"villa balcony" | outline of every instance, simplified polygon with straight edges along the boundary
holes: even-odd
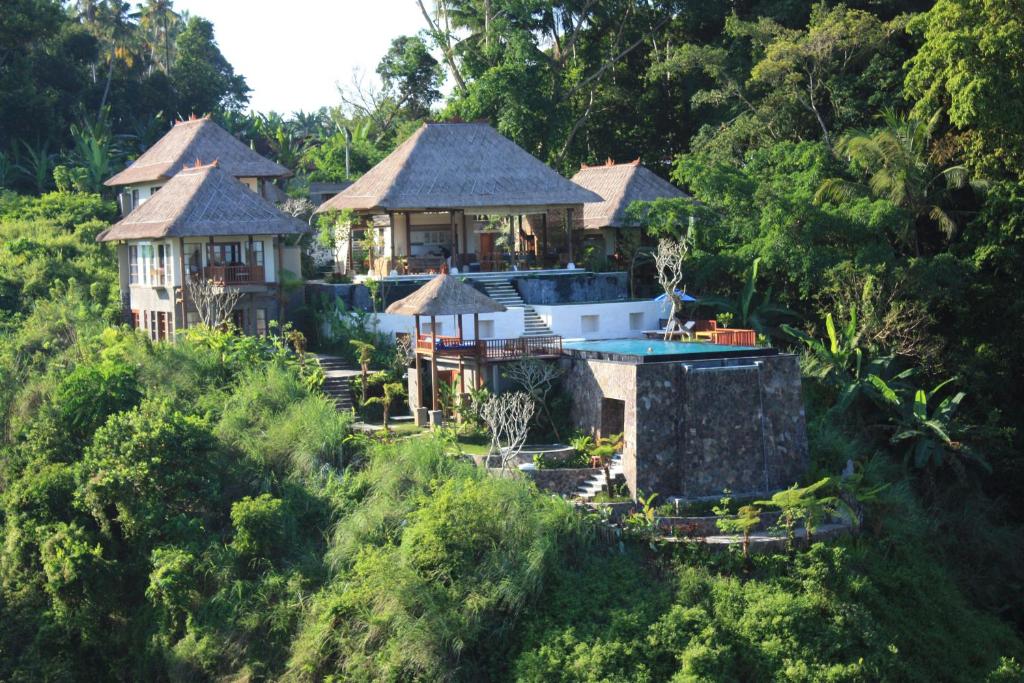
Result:
[[[193,270],[191,275],[192,279],[207,280],[219,285],[232,285],[261,284],[265,283],[265,270],[263,266],[247,265],[221,265],[209,266]]]
[[[530,357],[545,358],[559,357],[562,353],[562,337],[557,335],[549,336],[537,336],[497,339],[461,340],[457,337],[439,335],[435,336],[426,335],[418,338],[415,351],[421,355],[443,358],[471,358],[484,361],[513,360]]]

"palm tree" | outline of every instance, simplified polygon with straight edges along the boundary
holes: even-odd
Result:
[[[852,165],[866,177],[866,182],[861,183],[835,178],[825,180],[816,193],[815,202],[827,201],[842,202],[864,193],[887,200],[907,212],[909,218],[896,238],[916,255],[920,255],[919,225],[922,221],[934,223],[947,238],[952,237],[957,227],[955,220],[941,204],[947,191],[963,187],[967,181],[967,169],[960,165],[943,168],[936,167],[929,155],[929,148],[937,117],[926,123],[902,115],[892,110],[885,110],[881,116],[883,125],[871,131],[857,131],[846,134],[837,142],[836,151],[848,158]]]
[[[138,3],[138,11],[131,16],[138,19],[141,27],[145,31],[150,48],[152,61],[165,72],[169,72],[172,64],[174,40],[181,26],[181,16],[173,10],[173,0],[148,0],[144,3]]]
[[[136,25],[131,21],[130,3],[119,0],[107,0],[100,7],[97,16],[97,28],[106,44],[105,57],[108,63],[108,71],[104,90],[99,109],[98,120],[105,108],[112,81],[115,63],[119,61],[130,67],[134,64],[135,54]]]

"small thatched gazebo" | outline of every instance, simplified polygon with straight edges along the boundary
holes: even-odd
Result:
[[[415,369],[417,376],[417,405],[422,405],[422,391],[419,379],[421,356],[430,358],[431,364],[432,406],[435,411],[439,408],[438,373],[436,357],[439,351],[453,352],[459,359],[460,391],[465,391],[462,369],[465,355],[471,357],[479,368],[482,362],[478,349],[479,314],[501,312],[507,310],[505,306],[465,283],[448,274],[440,274],[410,295],[391,304],[387,309],[387,313],[413,316],[415,321],[414,343]],[[436,317],[447,315],[456,316],[457,337],[452,338],[439,337],[436,333]],[[467,344],[463,337],[462,316],[473,314],[473,341]],[[430,317],[431,331],[430,336],[420,335],[420,317]]]

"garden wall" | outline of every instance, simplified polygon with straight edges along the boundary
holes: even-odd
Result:
[[[797,356],[781,355],[758,358],[635,364],[573,358],[567,380],[573,400],[572,419],[579,428],[596,432],[602,423],[603,398],[625,401],[624,470],[630,492],[658,493],[662,499],[675,495],[688,499],[717,498],[726,487],[738,495],[756,495],[783,488],[797,481],[807,467],[807,446]]]

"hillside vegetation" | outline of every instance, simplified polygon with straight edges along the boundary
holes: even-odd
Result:
[[[395,38],[378,70],[383,88],[370,100],[347,88],[342,106],[312,113],[242,114],[248,87],[219,51],[209,21],[174,15],[171,2],[147,2],[137,15],[128,4],[14,0],[0,20],[0,680],[334,680],[729,681],[1022,680],[1024,612],[1024,382],[1024,274],[1024,9],[1018,0],[897,0],[885,3],[699,2],[439,0],[423,4],[435,22],[423,36]],[[114,252],[93,239],[117,214],[103,181],[161,135],[172,118],[207,111],[252,147],[297,171],[288,191],[300,196],[312,180],[340,180],[364,172],[427,118],[485,120],[542,160],[570,176],[581,164],[638,158],[694,198],[633,207],[649,237],[679,237],[693,225],[684,282],[705,309],[801,355],[812,466],[804,485],[852,466],[866,510],[858,535],[776,555],[711,554],[698,544],[658,544],[642,534],[611,537],[602,522],[517,480],[491,479],[455,456],[444,434],[403,440],[360,436],[319,392],[322,374],[279,330],[264,340],[197,328],[175,344],[155,343],[122,325]],[[636,240],[624,240],[619,263],[637,264],[632,279],[651,281]],[[589,269],[615,268],[592,244],[579,255]]]

